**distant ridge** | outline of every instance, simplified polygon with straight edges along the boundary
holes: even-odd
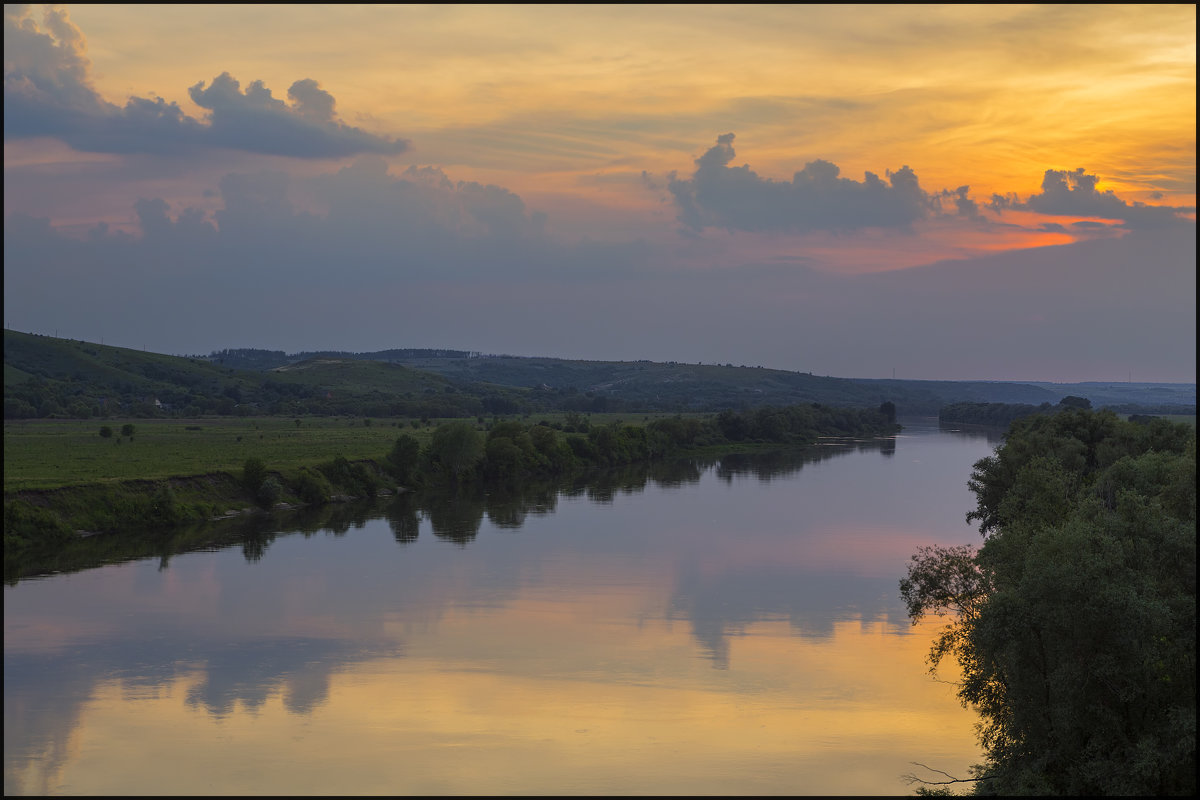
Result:
[[[174,356],[5,330],[5,418],[71,417],[109,415],[296,414],[355,414],[371,416],[461,416],[558,410],[584,412],[628,411],[713,411],[806,403],[861,408],[892,401],[901,415],[936,415],[944,405],[961,402],[1053,404],[1070,395],[1088,398],[1094,407],[1109,407],[1121,413],[1195,413],[1196,384],[1068,382],[942,381],[840,378],[758,367],[674,362],[577,360],[485,354],[478,351],[431,348],[397,348],[373,352],[320,351],[295,353],[251,348],[219,350],[207,356]],[[305,362],[306,369],[278,369]]]

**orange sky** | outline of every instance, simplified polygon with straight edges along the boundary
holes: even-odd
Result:
[[[686,170],[719,133],[738,133],[738,163],[749,163],[762,175],[783,180],[815,157],[838,163],[847,178],[910,165],[931,190],[969,184],[976,195],[1036,192],[1043,169],[1084,167],[1126,199],[1195,205],[1195,7],[1191,5],[1011,6],[811,6],[293,6],[140,6],[103,4],[69,7],[70,18],[84,32],[96,90],[119,105],[130,96],[160,96],[199,117],[186,89],[227,70],[244,85],[259,79],[280,98],[297,78],[313,77],[336,98],[341,118],[374,132],[410,138],[415,148],[392,163],[440,164],[456,178],[495,182],[519,192],[582,194],[581,179]],[[595,201],[635,207],[647,201],[635,193],[599,193],[593,186],[585,193]]]

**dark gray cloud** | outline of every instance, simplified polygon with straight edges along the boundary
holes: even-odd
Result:
[[[92,86],[84,36],[62,10],[48,9],[40,26],[25,6],[4,6],[4,138],[44,136],[57,138],[84,152],[176,154],[203,148],[222,148],[302,158],[329,158],[365,153],[399,153],[408,149],[408,141],[382,138],[337,120],[334,98],[313,79],[298,80],[288,89],[289,104],[276,98],[261,81],[253,81],[243,92],[238,81],[224,72],[205,87],[203,81],[188,89],[193,102],[209,111],[206,121],[190,117],[176,104],[157,98],[130,97],[123,108],[107,101]]]
[[[696,170],[688,180],[671,176],[667,186],[678,208],[680,221],[693,231],[709,227],[746,231],[845,231],[871,227],[902,228],[933,214],[942,214],[942,199],[952,200],[959,214],[977,216],[977,210],[968,197],[965,185],[955,192],[928,193],[921,188],[916,173],[907,166],[886,173],[886,179],[867,171],[862,182],[840,177],[840,167],[823,160],[811,161],[788,182],[761,177],[747,166],[728,166],[734,157],[733,132],[719,136],[715,145],[695,161]]]
[[[235,149],[305,158],[339,157],[363,153],[400,153],[408,148],[408,142],[386,140],[334,120],[334,99],[312,79],[296,81],[288,91],[292,106],[273,97],[271,91],[260,81],[251,82],[243,93],[237,80],[223,72],[206,87],[203,82],[190,87],[189,94],[195,104],[210,111],[209,122],[205,130],[207,144]]]
[[[1131,229],[1154,229],[1172,226],[1195,224],[1179,215],[1195,211],[1194,207],[1149,206],[1139,202],[1128,203],[1116,196],[1112,190],[1098,191],[1099,176],[1088,173],[1081,167],[1070,171],[1050,169],[1045,171],[1040,192],[1032,195],[1023,201],[1016,195],[994,195],[989,205],[995,210],[1027,210],[1049,215],[1098,217],[1123,221],[1123,227]]]
[[[296,111],[303,116],[321,122],[333,121],[335,101],[332,95],[321,89],[316,81],[311,79],[304,79],[294,82],[288,91],[288,96],[292,101]]]

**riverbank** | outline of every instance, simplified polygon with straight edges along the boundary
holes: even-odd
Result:
[[[285,450],[278,443],[295,438],[282,436],[285,420],[263,425],[259,446],[244,451],[272,456],[292,452],[285,468],[258,455],[246,456],[239,470],[223,469],[188,475],[161,475],[179,443],[167,437],[144,436],[126,428],[125,453],[138,447],[159,474],[155,477],[86,481],[51,487],[6,486],[4,538],[5,556],[28,549],[51,547],[78,538],[114,530],[180,525],[242,514],[257,509],[294,508],[324,504],[341,499],[368,498],[416,487],[484,481],[520,481],[539,476],[562,475],[583,468],[654,461],[691,452],[730,452],[760,446],[805,446],[824,436],[880,436],[899,429],[884,411],[829,408],[811,405],[724,413],[707,418],[668,417],[630,424],[614,420],[602,426],[571,419],[571,430],[543,422],[454,420],[430,429],[379,428],[382,435],[369,438],[373,457],[297,460],[293,443]],[[74,471],[96,469],[86,448],[73,455]],[[329,435],[310,436],[310,440],[328,446]],[[290,421],[295,432],[305,427],[306,421]],[[6,469],[12,443],[5,439]],[[390,440],[392,448],[381,455],[382,443]],[[69,451],[60,447],[60,458],[67,458]],[[192,433],[199,426],[179,426]],[[372,428],[369,420],[355,428]],[[179,463],[191,463],[181,454]]]
[[[6,557],[23,550],[51,548],[74,539],[86,538],[118,531],[181,526],[276,511],[288,511],[315,505],[352,501],[365,497],[386,496],[402,490],[371,460],[351,465],[352,473],[374,475],[368,492],[360,486],[329,485],[322,495],[302,497],[298,491],[304,485],[301,476],[319,468],[318,464],[294,474],[268,470],[265,478],[281,488],[277,496],[266,502],[237,475],[226,471],[152,480],[138,479],[40,489],[26,489],[5,493],[4,549]]]
[[[679,487],[698,482],[708,469],[715,467],[720,476],[780,477],[794,474],[804,467],[856,451],[887,453],[895,446],[895,438],[840,438],[823,440],[812,446],[784,447],[759,443],[746,443],[679,454],[650,462],[604,467],[582,467],[567,474],[525,477],[518,481],[481,479],[454,484],[442,483],[393,493],[383,490],[373,499],[337,495],[327,503],[308,505],[280,503],[271,508],[249,505],[217,517],[165,526],[132,526],[102,533],[81,531],[51,547],[26,548],[5,557],[4,580],[11,585],[30,577],[76,572],[104,565],[152,558],[159,559],[163,567],[176,556],[197,551],[240,547],[247,561],[258,562],[275,539],[299,532],[306,537],[323,531],[337,536],[362,527],[371,519],[384,517],[401,545],[414,540],[424,521],[429,521],[433,536],[464,545],[473,540],[485,518],[508,527],[532,515],[540,515],[557,506],[557,498],[586,496],[600,502],[612,502],[617,495],[641,493],[653,485]]]

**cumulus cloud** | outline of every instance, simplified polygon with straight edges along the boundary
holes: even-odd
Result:
[[[400,153],[408,148],[407,142],[386,140],[340,122],[334,118],[334,98],[310,78],[295,82],[289,90],[290,105],[274,97],[262,81],[253,81],[241,92],[240,83],[227,73],[222,73],[206,87],[202,81],[189,88],[189,95],[195,104],[210,111],[205,140],[208,144],[240,150],[306,158],[338,157],[363,153]]]
[[[176,104],[157,98],[130,97],[123,108],[102,98],[92,84],[85,36],[62,9],[48,9],[39,25],[27,6],[4,6],[4,138],[55,136],[79,151],[114,153],[181,153],[200,148],[222,148],[302,158],[329,158],[365,153],[399,153],[408,149],[408,141],[383,138],[343,123],[336,118],[334,97],[311,79],[298,80],[287,90],[290,104],[276,98],[261,81],[251,82],[243,92],[238,81],[225,72],[206,85],[202,81],[188,89],[192,101],[209,112],[206,120],[191,118]]]
[[[1110,224],[1073,224],[1069,227],[1079,233],[1107,230],[1153,229],[1192,223],[1181,215],[1196,211],[1193,207],[1152,206],[1137,202],[1127,203],[1110,190],[1098,191],[1099,177],[1079,168],[1071,171],[1046,169],[1040,191],[1023,200],[1018,195],[995,195],[983,205],[970,196],[968,185],[934,191],[922,189],[915,171],[906,165],[882,177],[867,171],[862,181],[841,177],[839,166],[824,160],[810,161],[787,182],[761,177],[747,165],[734,166],[733,132],[717,137],[716,144],[695,161],[696,169],[688,179],[669,174],[664,184],[674,203],[685,234],[695,235],[706,228],[721,228],[732,231],[771,232],[851,231],[866,228],[906,229],[918,221],[935,218],[987,224],[985,211],[1000,214],[1008,210],[1030,211],[1049,216],[1085,216],[1118,221]],[[641,183],[652,190],[660,189],[664,181],[644,171]],[[1055,223],[1055,228],[1041,226],[1040,230],[1067,230]]]
[[[295,110],[302,116],[320,122],[328,122],[333,120],[335,101],[332,95],[320,88],[318,83],[311,78],[295,81],[288,91],[288,97],[292,100]]]
[[[1098,191],[1099,176],[1088,173],[1081,167],[1070,171],[1047,169],[1044,174],[1040,193],[1035,193],[1022,202],[1017,195],[994,195],[990,203],[991,208],[1000,211],[1007,209],[1026,210],[1049,215],[1097,217],[1122,221],[1124,226],[1131,229],[1153,229],[1188,223],[1179,214],[1196,211],[1194,207],[1149,206],[1139,202],[1128,203],[1116,196],[1112,190]]]
[[[103,113],[106,105],[91,87],[89,78],[90,64],[85,55],[86,47],[82,34],[68,19],[66,11],[52,8],[45,12],[41,27],[32,19],[30,7],[23,5],[4,5],[4,121],[6,136],[12,131],[16,135],[39,135],[54,127],[66,127],[84,117]]]
[[[931,215],[942,213],[943,200],[952,201],[958,213],[974,217],[978,211],[964,186],[954,192],[929,193],[921,188],[917,175],[907,166],[886,173],[886,179],[867,171],[862,181],[840,177],[839,166],[824,160],[812,160],[789,181],[777,181],[759,176],[748,165],[729,166],[735,155],[732,132],[718,136],[716,144],[695,161],[696,170],[688,180],[672,176],[667,186],[678,209],[680,222],[692,230],[714,227],[745,231],[838,231],[872,227],[903,228]]]

